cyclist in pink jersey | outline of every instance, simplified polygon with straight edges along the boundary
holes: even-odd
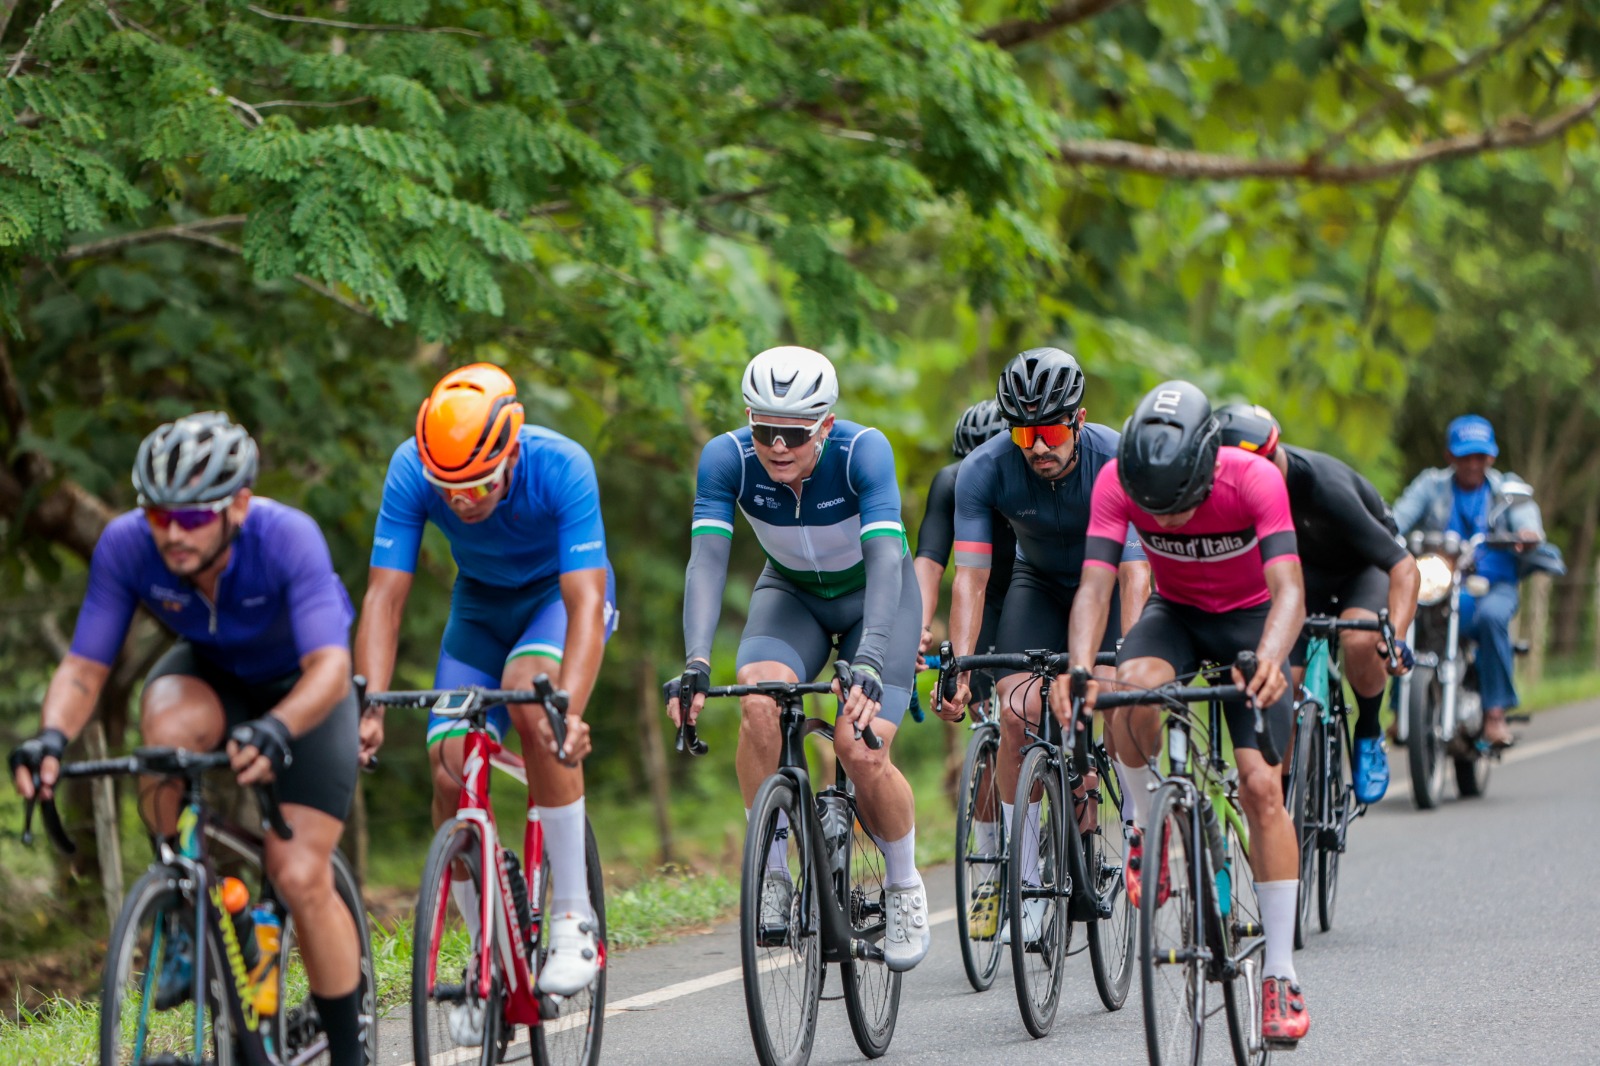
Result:
[[[1143,399],[1124,429],[1116,461],[1104,467],[1094,487],[1084,569],[1070,621],[1069,644],[1074,664],[1091,668],[1107,619],[1126,528],[1131,522],[1146,550],[1156,590],[1119,651],[1118,682],[1134,688],[1155,688],[1197,668],[1202,660],[1231,661],[1240,650],[1254,650],[1262,665],[1247,685],[1279,752],[1287,748],[1294,708],[1286,663],[1303,624],[1305,595],[1287,489],[1272,463],[1238,449],[1220,449],[1220,430],[1205,394],[1189,382],[1161,384]],[[1250,708],[1240,704],[1224,707],[1251,838],[1251,857],[1264,928],[1263,1035],[1275,1045],[1299,1040],[1310,1026],[1293,962],[1293,935],[1298,891],[1298,840],[1285,803],[1280,770],[1262,757]],[[1144,765],[1121,768],[1136,822],[1124,871],[1130,900],[1139,900],[1146,807],[1160,749],[1160,710],[1147,704],[1117,717],[1116,752],[1144,754]],[[1090,681],[1090,706],[1098,686]]]

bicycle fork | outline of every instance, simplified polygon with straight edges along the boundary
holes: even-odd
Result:
[[[839,891],[818,902],[823,963],[844,963],[859,959],[882,962],[884,958],[882,946],[856,936],[846,914],[850,903],[850,872],[847,867],[842,873]],[[819,891],[818,884],[822,879],[833,880],[832,858],[821,825],[807,770],[796,766],[783,766],[778,770],[793,781],[797,795],[803,798],[804,845],[811,853],[813,870],[817,876],[809,879],[804,892]],[[807,902],[800,913],[809,914],[810,908]],[[791,825],[791,832],[798,827]]]

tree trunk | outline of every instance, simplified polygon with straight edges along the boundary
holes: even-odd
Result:
[[[1540,572],[1530,577],[1526,583],[1525,595],[1518,627],[1522,637],[1531,644],[1524,674],[1528,686],[1535,686],[1541,681],[1546,664],[1550,631],[1550,606],[1552,579],[1549,574]]]
[[[647,653],[639,657],[636,674],[638,699],[637,707],[642,763],[651,798],[659,845],[659,861],[663,866],[673,862],[675,852],[670,814],[668,778],[661,725],[661,702],[653,657]]]
[[[120,847],[120,822],[115,784],[111,777],[101,777],[93,780],[90,786],[103,899],[106,910],[108,928],[114,923],[121,906],[123,890],[123,871]],[[102,722],[97,718],[91,720],[83,736],[86,755],[93,761],[108,758],[107,741]]]
[[[363,785],[365,775],[359,772],[349,815],[340,844],[341,850],[353,864],[359,885],[365,886],[367,882],[369,854],[369,836],[367,807]]]
[[[1561,582],[1555,632],[1554,646],[1560,654],[1576,654],[1582,647],[1582,614],[1587,602],[1585,579],[1592,573],[1589,563],[1593,555],[1597,529],[1600,524],[1600,494],[1592,495],[1585,508],[1583,518],[1569,558],[1569,576]]]

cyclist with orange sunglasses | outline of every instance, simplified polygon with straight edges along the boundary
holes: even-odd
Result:
[[[425,525],[431,521],[448,539],[458,570],[434,679],[436,689],[467,685],[526,690],[540,673],[569,692],[566,751],[558,753],[541,705],[493,708],[488,725],[499,740],[509,721],[517,727],[528,768],[529,799],[537,805],[550,861],[553,898],[550,957],[539,973],[540,992],[573,995],[593,982],[599,968],[585,863],[585,800],[581,762],[590,750],[590,732],[584,718],[606,641],[616,628],[614,577],[608,561],[594,462],[580,445],[546,428],[527,425],[510,375],[492,364],[478,363],[445,374],[419,409],[415,434],[396,449],[390,463],[374,537],[369,581],[356,638],[355,663],[374,694],[390,688],[400,627]],[[432,716],[428,732],[435,826],[455,814],[461,787],[465,720]],[[360,725],[364,761],[383,743],[383,709],[369,706]],[[470,930],[480,914],[468,880],[453,883],[456,904]]]
[[[1033,649],[1066,650],[1068,622],[1084,558],[1093,485],[1098,472],[1115,458],[1120,434],[1106,426],[1087,422],[1083,405],[1084,375],[1075,358],[1057,347],[1024,350],[1007,364],[1000,377],[995,398],[1011,432],[980,445],[962,461],[956,482],[955,574],[949,625],[955,655],[972,655],[980,631],[996,536],[992,514],[1001,514],[1016,535],[1017,555],[995,638],[996,653],[1018,653]],[[1000,796],[1015,796],[1027,721],[1038,723],[1041,711],[1037,686],[1025,685],[1028,674],[1014,673],[997,679],[995,708],[1001,725]],[[1136,619],[1149,592],[1149,567],[1132,530],[1121,565],[1121,615],[1126,626]],[[999,914],[981,886],[975,892],[969,927],[977,935],[992,935]],[[1017,848],[1024,882],[1038,883],[1038,835],[1033,832]],[[976,823],[977,847],[1000,846],[1002,826],[1011,824],[1012,803],[1004,802],[1003,823]],[[972,696],[967,675],[961,676],[954,700],[942,702],[938,713],[948,720],[959,720]],[[1047,902],[1042,898],[1027,903],[1025,936],[1036,939]],[[1114,649],[1121,630],[1113,624],[1105,635],[1104,650]],[[1008,943],[1012,930],[1000,932]]]

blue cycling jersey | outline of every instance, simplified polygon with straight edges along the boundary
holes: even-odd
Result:
[[[484,584],[504,588],[521,588],[554,580],[562,573],[608,566],[597,479],[592,459],[579,444],[547,428],[525,425],[520,432],[520,449],[507,492],[492,514],[481,522],[469,524],[457,517],[437,490],[425,480],[415,438],[409,438],[395,450],[390,463],[374,537],[371,566],[414,573],[424,527],[430,520],[444,532],[461,575]]]
[[[142,511],[123,513],[106,526],[91,558],[88,589],[75,629],[71,652],[107,666],[114,662],[135,609],[141,602],[160,623],[188,641],[205,662],[250,684],[282,679],[297,670],[303,656],[329,645],[348,649],[348,630],[354,614],[349,598],[333,567],[327,543],[314,520],[299,510],[256,496],[231,545],[229,559],[217,583],[214,603],[165,566]]]
[[[692,534],[732,537],[735,504],[745,514],[774,570],[802,589],[829,600],[859,590],[867,584],[861,542],[883,535],[905,539],[892,447],[881,431],[836,418],[813,473],[802,482],[799,491],[771,480],[756,455],[749,426],[719,436],[706,444],[700,459]]]
[[[955,560],[959,566],[990,568],[995,538],[992,515],[1000,513],[1015,531],[1018,555],[1036,570],[1072,586],[1079,582],[1084,559],[1092,489],[1101,469],[1115,459],[1121,434],[1100,424],[1086,423],[1081,430],[1076,467],[1058,479],[1047,480],[1034,473],[1024,453],[1007,435],[992,438],[970,453],[960,464],[956,483]],[[1126,562],[1147,560],[1135,530],[1129,525],[1121,559]]]

